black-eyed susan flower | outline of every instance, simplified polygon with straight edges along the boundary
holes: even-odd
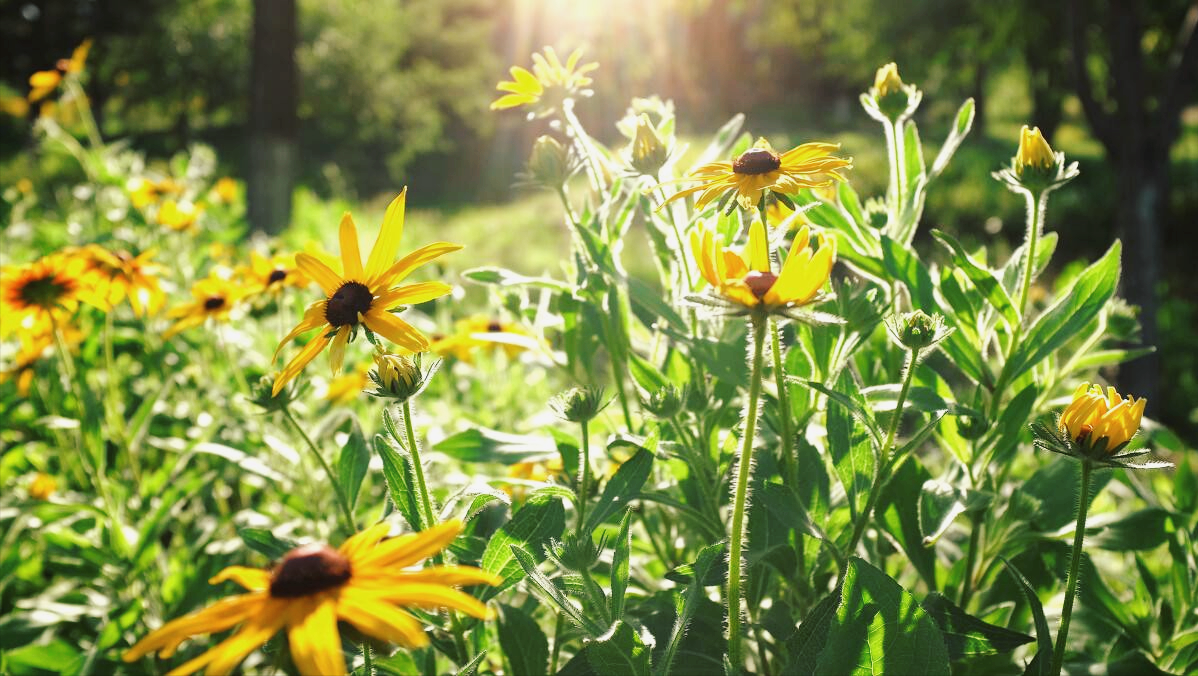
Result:
[[[103,304],[103,309],[110,310],[127,298],[136,315],[141,316],[156,314],[165,302],[165,294],[161,287],[158,276],[164,272],[164,268],[153,260],[157,249],[147,250],[136,256],[125,250],[111,251],[96,244],[91,244],[80,250],[79,254],[86,264],[84,280]]]
[[[402,236],[406,189],[388,207],[378,236],[364,266],[359,251],[357,230],[348,211],[342,218],[339,235],[343,272],[337,273],[316,257],[306,253],[296,254],[296,261],[301,270],[321,287],[327,299],[309,305],[300,323],[281,341],[274,357],[297,336],[312,329],[320,329],[301,351],[292,358],[276,378],[274,388],[276,392],[296,376],[320,352],[331,343],[330,362],[334,375],[340,372],[347,344],[361,325],[410,352],[421,352],[429,346],[428,337],[390,312],[392,308],[424,302],[446,295],[453,290],[449,285],[437,281],[395,286],[419,267],[447,253],[461,249],[460,245],[442,242],[427,245],[394,262]]]
[[[217,321],[228,321],[231,312],[244,296],[245,290],[233,280],[232,270],[224,267],[217,267],[206,277],[196,282],[191,289],[193,301],[171,309],[167,315],[176,321],[164,334],[164,338],[169,338],[185,330],[202,324],[211,319]]]
[[[816,316],[795,316],[791,311],[823,299],[820,292],[829,278],[836,255],[835,240],[819,232],[812,241],[810,229],[805,225],[795,236],[789,253],[778,274],[771,271],[767,237],[764,223],[755,219],[750,228],[748,244],[740,254],[730,248],[717,246],[714,233],[700,227],[691,233],[691,245],[702,275],[725,305],[731,305],[734,315],[755,312],[778,313],[806,320],[816,320]]]
[[[543,346],[533,332],[520,324],[484,315],[475,315],[456,322],[454,334],[435,337],[427,350],[443,357],[452,357],[471,364],[476,351],[486,348],[502,349],[510,359],[525,351]]]
[[[1031,426],[1037,437],[1035,441],[1037,447],[1101,465],[1143,469],[1172,466],[1168,462],[1156,461],[1128,463],[1128,459],[1147,454],[1145,449],[1123,452],[1139,429],[1147,402],[1145,398],[1123,397],[1111,386],[1104,391],[1101,386],[1084,383],[1075,390],[1071,403],[1059,417],[1055,426],[1036,423]]]
[[[194,232],[200,215],[203,211],[203,206],[187,200],[179,201],[172,199],[166,199],[157,210],[156,219],[158,223],[173,230],[183,232]]]
[[[584,88],[591,84],[592,80],[587,74],[599,67],[595,62],[579,65],[582,49],[575,49],[563,65],[553,48],[546,46],[543,55],[539,53],[531,54],[534,62],[532,72],[520,66],[513,66],[509,69],[514,80],[501,82],[497,86],[498,91],[508,92],[490,104],[491,110],[500,110],[522,106],[533,106],[537,114],[546,115],[552,112],[566,99],[581,95]]]
[[[136,177],[128,180],[125,187],[129,194],[131,202],[139,209],[143,209],[169,195],[180,195],[184,190],[183,186],[170,177],[159,179]]]
[[[241,268],[239,273],[245,281],[251,294],[279,294],[285,287],[306,288],[312,282],[300,270],[293,255],[278,254],[268,258],[254,250],[250,256],[250,264]]]
[[[700,184],[681,191],[668,198],[665,203],[698,193],[696,208],[701,210],[713,201],[735,196],[736,203],[746,210],[764,206],[765,195],[772,193],[782,200],[804,188],[820,188],[845,179],[837,170],[851,168],[853,160],[832,155],[839,145],[819,142],[802,144],[782,154],[776,153],[765,138],[759,138],[755,145],[730,161],[709,163],[700,167],[678,182],[696,182]]]
[[[28,96],[28,101],[34,103],[50,95],[61,83],[65,75],[78,73],[83,70],[87,56],[92,44],[92,39],[87,39],[74,49],[71,59],[60,59],[53,70],[35,72],[29,79],[30,89]]]
[[[77,308],[80,300],[93,304],[98,304],[92,292],[82,280],[84,271],[82,260],[65,252],[57,252],[27,264],[0,269],[0,338],[19,330],[24,333],[35,332],[71,315]]]
[[[415,570],[404,570],[446,548],[461,531],[462,525],[456,519],[415,534],[385,538],[391,526],[384,522],[351,537],[337,549],[321,544],[304,545],[287,553],[271,571],[238,566],[228,567],[209,581],[215,585],[229,580],[244,587],[248,593],[226,598],[203,610],[172,621],[142,639],[122,656],[129,663],[155,651],[163,658],[170,658],[186,638],[240,627],[230,638],[168,672],[175,676],[203,671],[210,676],[230,673],[247,655],[285,628],[292,657],[300,673],[333,676],[347,673],[337,623],[343,621],[369,636],[410,648],[423,647],[430,642],[419,622],[404,608],[451,608],[484,620],[493,615],[481,601],[454,588],[461,585],[498,584],[501,578],[473,567],[448,565]]]

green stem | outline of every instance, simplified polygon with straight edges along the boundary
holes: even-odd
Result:
[[[579,483],[577,517],[577,530],[581,534],[584,528],[589,491],[590,472],[589,467],[589,444],[588,421],[582,419],[580,423],[582,436],[581,440],[579,458]]]
[[[318,448],[307,434],[294,418],[289,408],[283,407],[282,412],[284,417],[294,430],[304,441],[312,454],[321,466],[333,488],[343,521],[346,529],[351,534],[356,531],[356,526],[349,503],[330,465],[326,462]]]
[[[973,594],[975,576],[974,572],[981,543],[984,521],[980,522],[975,518],[971,518],[971,530],[969,546],[965,567],[959,604],[961,608],[966,608]]]
[[[845,551],[846,557],[851,555],[856,548],[870,520],[885,481],[889,475],[889,466],[892,460],[891,449],[902,415],[903,407],[909,391],[918,357],[919,348],[908,351],[904,372],[904,380],[896,403],[896,407],[884,442],[875,464],[874,476],[866,504],[856,523],[848,546]],[[845,574],[842,568],[841,577]]]
[[[1023,318],[1029,294],[1036,255],[1036,248],[1040,232],[1043,228],[1043,221],[1047,200],[1047,191],[1038,194],[1028,191],[1026,195],[1028,206],[1028,222],[1027,249],[1025,253],[1026,262],[1020,291],[1019,310],[1019,317]],[[1016,329],[1018,337],[1020,331]]]
[[[884,128],[890,164],[890,174],[888,190],[888,215],[892,230],[891,234],[895,234],[894,230],[897,226],[904,192],[904,175],[905,168],[903,164],[902,151],[903,140],[902,132],[893,121],[884,122]]]
[[[774,376],[776,384],[783,444],[780,456],[782,469],[784,477],[791,486],[797,485],[798,477],[794,454],[794,438],[791,423],[791,413],[780,344],[780,327],[772,317],[770,321],[771,347],[773,355]]]
[[[752,320],[753,350],[749,397],[746,408],[741,450],[737,464],[737,480],[734,497],[730,545],[727,605],[728,603],[728,657],[733,669],[742,671],[744,666],[741,642],[741,619],[742,601],[741,580],[744,567],[742,552],[745,536],[745,514],[758,412],[758,404],[762,385],[763,357],[766,322],[764,316],[754,315]]]
[[[408,449],[411,456],[425,515],[425,528],[432,527],[436,520],[426,482],[422,463],[419,454],[418,445],[413,426],[410,405],[410,400],[405,400],[402,405],[403,416],[408,445]]]
[[[362,644],[364,663],[364,670],[365,676],[373,676],[374,673],[371,648],[368,643],[364,642]]]
[[[1057,676],[1061,673],[1075,596],[1077,589],[1087,513],[1089,506],[1089,496],[1092,468],[1090,461],[1082,461],[1078,514],[1068,576],[1066,593],[1062,610],[1060,627],[1056,642],[1050,675]]]

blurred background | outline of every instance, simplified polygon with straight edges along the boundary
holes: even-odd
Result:
[[[614,125],[634,96],[656,95],[675,101],[681,138],[702,140],[735,113],[745,112],[750,133],[771,136],[777,146],[814,139],[839,141],[856,162],[851,181],[866,195],[885,192],[886,170],[880,131],[856,103],[880,65],[896,60],[903,78],[926,91],[916,118],[933,150],[947,132],[950,118],[966,96],[978,103],[974,130],[929,198],[921,238],[934,226],[990,249],[993,265],[1023,239],[1023,201],[989,177],[1014,154],[1021,124],[1039,125],[1056,150],[1081,163],[1081,177],[1052,198],[1047,227],[1062,235],[1049,283],[1103,253],[1115,236],[1125,239],[1123,296],[1140,308],[1145,340],[1159,352],[1124,366],[1117,376],[1123,388],[1153,398],[1153,414],[1191,439],[1198,438],[1198,278],[1192,271],[1198,236],[1198,3],[1175,0],[951,1],[809,0],[377,0],[369,3],[323,0],[5,0],[0,3],[0,97],[7,101],[0,119],[0,180],[6,187],[26,178],[41,190],[83,178],[71,158],[42,152],[31,130],[40,108],[21,105],[31,73],[51,68],[86,38],[94,39],[84,80],[104,138],[123,140],[161,162],[198,142],[214,146],[223,173],[246,182],[249,223],[256,229],[331,228],[342,208],[376,209],[407,184],[414,218],[471,243],[476,264],[496,263],[534,274],[554,269],[557,253],[529,254],[529,237],[561,238],[557,212],[511,186],[535,138],[548,129],[518,112],[492,113],[495,85],[513,64],[530,66],[530,53],[550,44],[563,53],[582,46],[586,61],[598,61],[593,97],[578,106],[583,122],[602,142],[623,143]],[[920,248],[933,260],[939,252],[928,240]]]

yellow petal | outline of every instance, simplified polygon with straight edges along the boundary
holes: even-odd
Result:
[[[260,615],[250,620],[234,635],[209,651],[210,658],[205,672],[206,676],[223,676],[230,673],[248,654],[271,638],[283,626],[287,604],[273,599],[262,611]],[[171,672],[171,674],[180,673],[183,666]]]
[[[182,642],[192,636],[220,632],[238,624],[261,611],[266,595],[258,593],[241,595],[225,598],[204,609],[171,621],[144,637],[122,655],[122,659],[127,662],[134,662],[150,652],[159,652],[162,657],[170,657]]]
[[[210,584],[215,585],[227,581],[232,581],[250,591],[264,591],[270,587],[270,573],[264,570],[240,566],[232,566],[226,568],[208,580]]]
[[[351,585],[343,589],[338,599],[337,613],[339,618],[348,622],[365,634],[411,649],[428,646],[429,640],[418,622],[405,612],[377,600],[373,594],[361,592]]]
[[[391,529],[390,523],[382,522],[352,536],[345,541],[339,548],[340,553],[352,561],[357,553],[374,547]]]
[[[379,587],[371,589],[379,600],[405,605],[431,609],[440,608],[451,608],[481,619],[489,619],[493,614],[480,600],[450,587],[433,584],[405,584],[397,587]]]
[[[441,297],[452,292],[453,287],[442,282],[433,281],[408,285],[392,289],[378,296],[371,305],[386,311],[399,305],[414,305]]]
[[[448,547],[461,531],[461,522],[455,519],[432,527],[424,531],[399,537],[384,541],[354,562],[363,573],[371,569],[400,569],[414,564]]]
[[[404,228],[406,193],[406,186],[401,192],[389,205],[386,211],[383,222],[376,240],[372,248],[366,268],[366,276],[372,280],[391,265],[397,255]]]
[[[427,337],[409,324],[390,313],[377,308],[372,308],[365,316],[365,323],[367,327],[399,346],[412,352],[420,352],[425,350],[429,343]]]
[[[295,378],[306,366],[330,341],[326,332],[322,331],[307,344],[285,367],[276,378],[272,391],[272,396],[277,395],[289,381]]]
[[[490,110],[500,110],[512,108],[531,103],[535,103],[539,97],[525,94],[508,94],[490,103]]]
[[[444,242],[437,242],[420,248],[408,254],[368,282],[368,286],[373,290],[384,290],[390,288],[404,279],[413,271],[441,256],[462,249],[461,245]]]
[[[300,673],[306,675],[341,676],[346,673],[340,636],[337,630],[337,603],[332,596],[320,595],[314,598],[298,599],[289,610],[291,616],[288,620],[288,638],[292,657]]]
[[[331,297],[345,281],[324,263],[308,253],[296,253],[296,264],[305,275],[315,281],[321,288],[325,295]]]
[[[323,300],[309,305],[301,321],[280,342],[272,358],[272,363],[278,359],[279,352],[296,337],[312,329],[329,324],[326,317],[327,301]]]
[[[760,219],[755,219],[750,227],[748,244],[745,258],[749,259],[751,269],[760,272],[770,272],[770,264],[768,242],[764,225]]]
[[[350,213],[346,211],[342,217],[339,229],[339,240],[344,276],[347,280],[365,281],[366,277],[363,273],[362,261],[359,247],[357,230]]]
[[[417,583],[428,584],[437,584],[451,586],[484,584],[491,585],[499,585],[504,578],[472,566],[445,565],[447,566],[437,566],[414,572],[403,572],[393,576],[397,584]]]
[[[337,332],[331,343],[329,357],[333,376],[339,375],[343,366],[346,346],[351,332],[351,328],[348,324],[340,327]]]

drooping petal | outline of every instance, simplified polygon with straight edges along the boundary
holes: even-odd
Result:
[[[323,262],[310,254],[301,252],[296,254],[296,264],[305,275],[316,282],[321,288],[325,295],[331,297],[345,281]]]
[[[281,629],[284,623],[287,603],[277,600],[271,600],[263,608],[259,615],[251,619],[234,635],[205,654],[210,656],[205,672],[206,676],[226,676],[252,651],[262,645]],[[168,675],[188,673],[179,667]]]
[[[433,281],[413,284],[395,288],[381,294],[373,301],[372,305],[383,310],[388,310],[399,305],[414,305],[441,297],[452,292],[453,287],[442,282]]]
[[[277,395],[289,381],[295,378],[330,341],[327,332],[322,331],[307,344],[285,367],[276,378],[272,391],[272,396]]]
[[[770,264],[768,243],[764,223],[759,219],[755,219],[750,227],[748,244],[745,258],[749,260],[751,269],[760,272],[770,272]]]
[[[381,228],[371,251],[366,268],[366,274],[369,279],[374,279],[391,265],[397,255],[404,228],[406,197],[406,186],[397,197],[393,199],[387,208]]]
[[[360,254],[357,229],[349,212],[345,212],[341,219],[339,230],[339,240],[344,277],[348,280],[365,281],[366,277],[363,273],[362,259]]]
[[[447,586],[432,584],[405,584],[401,586],[382,586],[369,588],[378,600],[404,605],[430,609],[443,608],[451,608],[481,619],[488,619],[494,615],[479,599]]]
[[[278,355],[285,346],[289,345],[292,340],[301,334],[323,325],[329,325],[326,317],[327,305],[327,300],[321,300],[308,306],[301,321],[280,342],[272,358],[272,362],[278,359]]]
[[[204,609],[171,621],[144,637],[122,655],[124,662],[134,662],[150,652],[158,652],[161,657],[169,658],[183,641],[192,636],[219,632],[230,628],[259,613],[266,599],[265,594],[244,594],[223,599]]]
[[[337,602],[334,595],[322,595],[296,600],[289,609],[288,636],[291,654],[300,673],[333,676],[342,676],[347,672],[342,652],[342,646],[337,627]]]
[[[351,326],[346,325],[339,328],[331,343],[329,357],[333,376],[340,374],[344,362],[345,350],[351,331]]]
[[[372,308],[365,316],[365,323],[367,327],[399,346],[412,352],[422,352],[430,345],[428,339],[419,331],[406,322],[382,309]]]
[[[232,581],[250,591],[264,591],[268,589],[270,584],[270,573],[264,570],[240,566],[229,566],[208,580],[210,584],[215,585],[227,581]]]
[[[368,286],[377,293],[389,289],[400,282],[416,269],[441,256],[461,249],[462,245],[445,242],[437,242],[420,248],[405,256],[368,282]]]
[[[351,585],[342,590],[337,603],[337,614],[340,619],[348,622],[367,635],[397,644],[408,649],[424,647],[429,644],[429,639],[417,621],[408,614],[386,603],[380,602],[373,593],[362,592]]]

